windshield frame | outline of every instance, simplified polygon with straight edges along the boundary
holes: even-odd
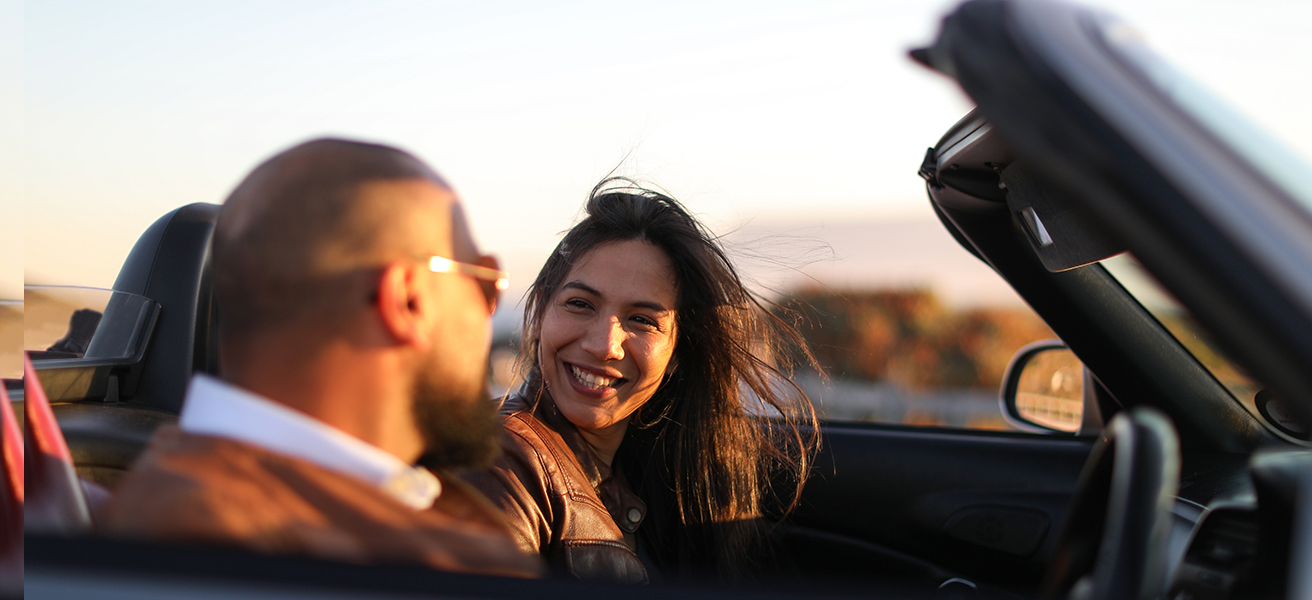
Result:
[[[1312,216],[1213,132],[1155,88],[1108,49],[1105,38],[1117,22],[1104,15],[1073,5],[1019,0],[1005,3],[970,2],[946,19],[943,31],[928,56],[936,68],[955,77],[1012,146],[1055,184],[1090,224],[1131,251],[1247,369],[1287,398],[1305,399],[1292,407],[1312,421],[1312,341],[1312,245]]]
[[[1232,399],[1270,432],[1290,442],[1312,447],[1308,433],[1293,430],[1278,422],[1269,410],[1264,410],[1264,402],[1270,395],[1265,386],[1227,355],[1212,336],[1180,301],[1170,294],[1137,259],[1127,252],[1098,262],[1100,266],[1125,292],[1159,323],[1162,328],[1203,368]]]

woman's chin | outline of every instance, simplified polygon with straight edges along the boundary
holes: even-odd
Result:
[[[563,403],[557,399],[557,406],[563,416],[576,427],[583,430],[595,430],[604,428],[611,423],[610,419],[587,407],[581,407],[568,402]]]
[[[557,407],[563,417],[581,431],[598,434],[609,430],[618,424],[623,419],[616,419],[610,412],[600,410],[596,407],[568,398],[564,399],[556,398]]]

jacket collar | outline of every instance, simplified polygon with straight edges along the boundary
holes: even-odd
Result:
[[[647,510],[645,502],[632,491],[622,472],[616,471],[599,459],[575,426],[560,412],[550,394],[534,371],[516,393],[509,396],[503,402],[503,413],[528,412],[559,435],[575,457],[584,474],[617,525],[626,532],[634,533],[645,517]]]

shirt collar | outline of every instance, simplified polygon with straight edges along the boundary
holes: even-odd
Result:
[[[441,485],[436,476],[421,467],[412,467],[390,454],[343,431],[286,406],[215,378],[198,374],[191,379],[179,421],[179,428],[189,433],[232,439],[306,461],[327,469],[362,480],[378,487],[404,504],[416,509],[429,508],[441,492]]]

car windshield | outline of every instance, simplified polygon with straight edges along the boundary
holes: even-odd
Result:
[[[1263,390],[1263,386],[1255,381],[1232,361],[1223,355],[1210,335],[1199,325],[1190,312],[1165,290],[1133,256],[1127,253],[1101,261],[1102,266],[1190,352],[1200,364],[1212,374],[1240,404],[1260,421],[1269,423],[1269,418],[1262,415],[1257,405],[1258,394]]]

